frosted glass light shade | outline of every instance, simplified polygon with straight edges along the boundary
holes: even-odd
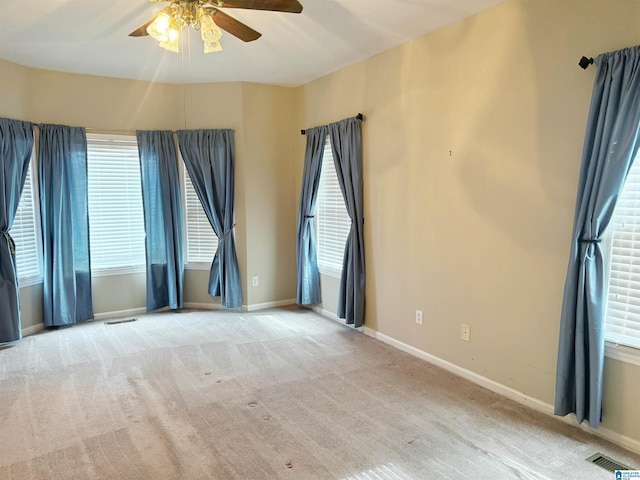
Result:
[[[164,10],[159,13],[155,19],[147,28],[147,33],[153,38],[160,42],[168,41],[168,31],[170,26],[171,20],[171,16]]]
[[[166,50],[178,53],[180,49],[180,36],[182,29],[191,27],[200,31],[204,46],[204,53],[218,52],[222,50],[219,40],[222,36],[222,31],[215,23],[213,17],[216,9],[202,7],[199,0],[191,2],[172,0],[172,5],[161,10],[147,28],[147,33],[153,38],[158,41],[160,46]],[[199,4],[201,8],[195,10]]]
[[[216,25],[211,15],[207,14],[203,14],[200,18],[201,37],[205,44],[209,43],[213,44],[218,42],[222,35],[220,28]]]
[[[209,53],[222,51],[222,47],[220,43],[217,41],[213,42],[210,43],[205,41],[204,45],[204,53]]]
[[[160,42],[160,46],[165,49],[172,52],[178,53],[180,44],[180,31],[174,28],[170,28],[167,33],[167,38],[164,42]]]

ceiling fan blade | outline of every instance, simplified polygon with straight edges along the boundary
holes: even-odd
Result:
[[[238,8],[260,10],[264,10],[293,13],[302,13],[303,8],[298,0],[222,0],[217,2],[213,0],[212,3],[215,6],[230,8]]]
[[[217,26],[240,39],[246,42],[257,40],[262,35],[248,26],[221,11],[214,8],[214,14],[213,19]]]
[[[129,36],[134,37],[148,36],[147,27],[155,20],[156,16],[155,16],[149,20],[129,34]]]

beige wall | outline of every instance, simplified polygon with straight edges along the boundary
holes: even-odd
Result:
[[[559,317],[584,129],[595,69],[582,70],[576,66],[579,58],[640,43],[637,26],[640,4],[637,0],[617,0],[613,10],[610,0],[509,0],[503,5],[293,90],[250,84],[195,85],[191,93],[180,87],[29,71],[0,62],[0,80],[17,94],[0,96],[0,115],[37,121],[52,121],[104,129],[183,128],[187,105],[187,128],[222,127],[236,128],[236,233],[245,304],[279,301],[294,296],[294,220],[288,217],[297,211],[304,145],[299,129],[333,122],[360,112],[364,113],[365,241],[367,260],[367,327],[548,404],[553,403]],[[608,359],[605,364],[604,428],[640,442],[640,414],[632,402],[640,396],[639,367]],[[206,283],[206,271],[188,275],[187,291]],[[460,341],[460,323],[471,325],[471,342]],[[424,311],[424,325],[415,325],[415,309]],[[253,274],[260,275],[260,288],[250,287]],[[335,299],[325,299],[325,309],[335,309]],[[333,295],[335,285],[323,286],[328,295]],[[190,298],[204,299],[201,290]]]
[[[330,275],[320,274],[320,281],[322,300],[319,308],[325,312],[328,312],[332,314],[337,314],[340,282],[340,278]]]
[[[181,88],[177,86],[98,77],[37,70],[31,70],[31,91],[30,120],[36,123],[53,123],[85,127],[91,129],[113,131],[129,131],[133,132],[137,129],[173,129],[180,126],[180,119],[184,118]]]
[[[24,333],[25,329],[28,333],[31,328],[38,329],[40,324],[42,324],[44,320],[43,303],[43,283],[20,288],[20,298],[21,326]]]
[[[258,305],[276,301],[287,301],[295,298],[295,244],[297,207],[294,196],[295,185],[298,180],[294,175],[293,136],[295,129],[293,90],[286,88],[253,84],[243,84],[243,158],[247,161],[238,165],[238,173],[245,178],[241,194],[246,205],[252,206],[246,213],[247,266],[244,281],[248,305]],[[252,286],[252,276],[259,276],[259,287]]]
[[[143,271],[139,273],[122,275],[94,276],[92,280],[93,308],[95,315],[100,316],[106,314],[113,316],[117,316],[128,315],[127,311],[144,308],[146,303],[146,275]]]
[[[31,90],[31,77],[29,69],[5,61],[0,59],[0,92],[4,92],[0,97],[0,116],[7,118],[29,121],[29,107],[31,103],[31,98],[30,94]]]
[[[608,1],[513,0],[486,12],[305,85],[297,91],[300,128],[336,121],[360,112],[364,114],[365,241],[367,278],[366,326],[543,402],[553,404],[560,307],[569,247],[582,144],[595,68],[584,71],[576,65],[582,55],[588,56],[640,43],[637,25],[640,1],[619,0],[614,10]],[[640,395],[639,368],[607,359],[604,427],[640,441],[640,412],[631,403]],[[471,342],[460,341],[461,323],[471,325]],[[424,325],[415,324],[415,309],[424,311]],[[298,161],[296,177],[301,177],[302,161]]]
[[[53,123],[87,127],[95,131],[133,132],[138,129],[168,129],[229,128],[235,130],[236,148],[236,226],[235,233],[245,306],[285,301],[295,297],[295,257],[290,253],[295,237],[295,216],[293,204],[293,151],[290,134],[293,120],[295,94],[294,89],[235,83],[179,85],[161,84],[34,70],[0,60],[0,86],[4,92],[11,92],[0,97],[0,116],[28,120],[37,123]],[[94,311],[96,315],[143,308],[145,304],[144,274],[93,277]],[[185,275],[185,303],[199,305],[219,305],[219,299],[212,299],[207,292],[209,271],[188,269]],[[42,323],[42,308],[30,308],[41,303],[42,286],[21,288],[23,329]],[[254,272],[261,275],[261,288],[248,291],[247,281]]]

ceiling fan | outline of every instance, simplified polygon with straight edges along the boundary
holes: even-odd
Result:
[[[205,53],[222,50],[219,41],[223,30],[246,42],[254,41],[260,37],[260,33],[223,12],[218,8],[233,8],[295,13],[301,13],[303,8],[298,0],[149,0],[156,3],[163,3],[170,1],[168,5],[146,22],[128,35],[132,37],[140,37],[149,35],[158,40],[161,47],[178,53],[180,33],[184,28],[190,26],[200,31],[205,45],[204,49]]]

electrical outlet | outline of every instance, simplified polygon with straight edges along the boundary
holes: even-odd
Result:
[[[258,275],[254,275],[252,279],[252,286],[254,287],[258,287],[259,285],[259,277]]]
[[[416,316],[415,318],[416,324],[421,325],[423,324],[423,312],[420,310],[416,310]]]
[[[468,325],[462,324],[461,327],[461,340],[469,342],[470,340],[470,326]]]

